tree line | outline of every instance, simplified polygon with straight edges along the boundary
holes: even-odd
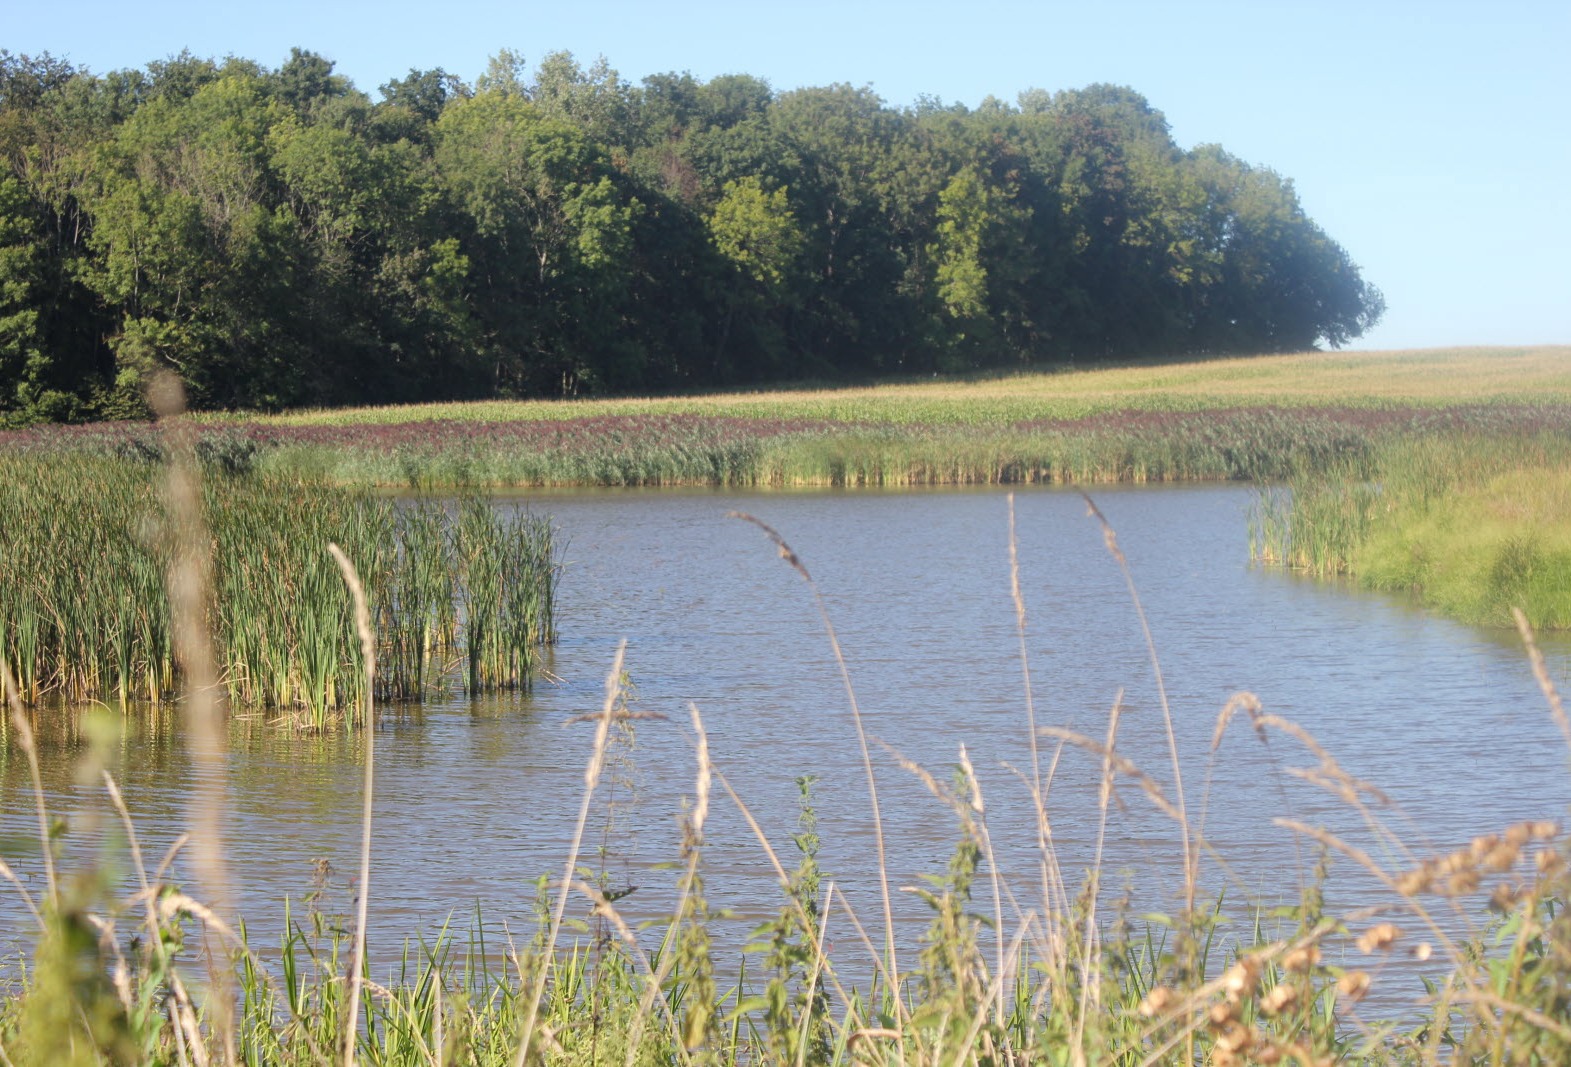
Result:
[[[602,60],[585,68],[568,53],[550,53],[533,68],[504,50],[472,84],[436,68],[387,82],[374,102],[317,54],[296,49],[280,67],[180,54],[139,69],[94,74],[48,55],[0,57],[0,422],[140,415],[143,381],[158,367],[178,371],[199,406],[225,408],[668,390],[819,377],[860,378],[1153,355],[1288,351],[1349,342],[1378,321],[1384,302],[1341,248],[1304,214],[1290,180],[1210,146],[1178,148],[1162,114],[1131,89],[1108,85],[987,100],[974,109],[929,98],[896,109],[868,89],[841,84],[779,92],[752,75],[657,74],[630,85]]]

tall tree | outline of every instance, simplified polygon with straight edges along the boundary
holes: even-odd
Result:
[[[742,283],[727,286],[716,371],[723,381],[738,373],[755,380],[769,377],[784,356],[783,310],[788,302],[787,291],[798,275],[803,238],[784,187],[767,193],[756,178],[748,177],[728,182],[707,223],[714,246],[740,277]],[[738,310],[750,319],[754,335],[744,371],[728,351]]]
[[[482,320],[496,389],[515,391],[576,391],[593,385],[600,368],[601,348],[615,332],[618,296],[625,291],[633,224],[642,207],[614,181],[608,159],[578,129],[544,116],[534,104],[512,93],[490,90],[450,106],[439,121],[436,157],[441,183],[467,221],[471,240],[466,252],[475,269]]]

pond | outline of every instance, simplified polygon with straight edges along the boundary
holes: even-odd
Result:
[[[799,776],[811,776],[825,871],[876,937],[881,909],[867,787],[846,691],[811,590],[757,527],[727,515],[745,510],[779,530],[812,574],[836,633],[873,748],[892,885],[898,889],[943,871],[956,839],[956,819],[890,749],[948,781],[963,743],[982,783],[990,833],[1020,909],[1040,908],[1024,678],[1010,580],[1008,502],[1002,491],[913,492],[580,492],[500,498],[496,505],[552,514],[565,542],[558,643],[534,692],[439,702],[388,714],[379,733],[371,896],[373,965],[415,932],[467,926],[478,907],[494,928],[528,929],[537,878],[559,873],[578,813],[594,724],[568,721],[601,708],[607,672],[623,640],[631,709],[650,714],[616,750],[588,824],[582,861],[618,888],[639,887],[619,905],[633,918],[653,917],[669,906],[682,812],[696,773],[689,705],[701,713],[715,763],[792,867]],[[1390,796],[1374,813],[1420,856],[1521,819],[1561,817],[1571,799],[1566,750],[1515,634],[1466,627],[1429,616],[1402,602],[1249,565],[1246,487],[1101,489],[1094,498],[1116,533],[1149,625],[1174,726],[1188,812],[1215,848],[1201,879],[1247,922],[1249,902],[1294,903],[1316,850],[1273,822],[1280,815],[1331,828],[1399,870],[1409,861],[1376,842],[1347,803],[1287,772],[1317,761],[1283,732],[1259,739],[1240,716],[1211,751],[1218,712],[1240,690],[1317,737],[1350,771]],[[1112,707],[1120,707],[1117,749],[1176,797],[1157,674],[1124,576],[1077,493],[1033,488],[1014,497],[1035,720],[1104,740]],[[361,756],[356,738],[288,738],[257,719],[237,719],[226,773],[228,853],[240,908],[259,943],[276,942],[285,901],[324,888],[321,907],[349,912],[359,839]],[[1102,869],[1105,894],[1134,893],[1136,912],[1173,910],[1181,877],[1181,833],[1126,778],[1109,810]],[[180,831],[193,772],[168,720],[132,718],[116,772],[149,854],[159,854]],[[717,789],[706,831],[707,897],[748,928],[782,903],[767,858],[733,804]],[[1070,746],[1058,761],[1047,804],[1057,852],[1071,895],[1097,852],[1100,756]],[[62,742],[45,752],[50,808],[78,826],[67,853],[86,855],[103,790],[75,782],[79,746]],[[25,762],[10,748],[4,764],[6,858],[37,885]],[[1388,901],[1354,863],[1336,858],[1327,892],[1333,908]],[[13,948],[28,926],[20,903],[8,893],[0,904],[0,930]],[[896,893],[897,923],[908,940],[925,912],[917,897]],[[1566,687],[1571,645],[1545,643],[1552,676]],[[1048,767],[1057,742],[1043,739],[1040,760]]]

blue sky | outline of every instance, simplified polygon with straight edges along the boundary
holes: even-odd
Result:
[[[412,68],[438,67],[472,80],[500,47],[521,52],[531,64],[549,50],[568,49],[586,64],[600,54],[633,83],[652,72],[689,70],[700,79],[736,71],[762,76],[778,90],[841,81],[871,86],[893,105],[910,104],[922,93],[974,106],[989,94],[1008,100],[1029,86],[1055,90],[1101,81],[1131,85],[1164,111],[1181,146],[1219,142],[1235,155],[1293,178],[1305,208],[1387,295],[1386,320],[1356,347],[1397,348],[1463,344],[1571,343],[1571,4],[1564,0],[1243,2],[958,2],[690,0],[380,3],[285,0],[247,5],[167,0],[43,4],[4,0],[0,46],[16,53],[52,52],[96,71],[141,65],[187,48],[200,55],[236,54],[276,67],[295,45],[322,53],[366,92]]]

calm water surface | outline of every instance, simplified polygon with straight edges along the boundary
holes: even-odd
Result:
[[[527,922],[536,877],[560,870],[576,816],[593,725],[565,723],[601,705],[606,673],[622,640],[636,709],[665,717],[639,721],[591,821],[585,862],[605,865],[614,883],[641,887],[622,904],[634,916],[658,914],[668,900],[680,813],[694,781],[690,703],[701,711],[715,761],[791,865],[798,776],[814,775],[825,869],[872,926],[879,910],[867,792],[845,690],[810,591],[756,528],[726,515],[744,509],[780,530],[822,589],[870,734],[946,781],[964,743],[982,779],[991,831],[1022,907],[1038,903],[1028,797],[1012,767],[1030,773],[1025,693],[1010,585],[1006,496],[996,490],[778,494],[603,492],[534,496],[499,502],[553,514],[566,545],[560,604],[561,640],[547,664],[557,680],[526,695],[440,702],[389,719],[378,735],[375,846],[372,874],[373,945],[390,953],[403,937],[481,908],[489,921]],[[1236,900],[1290,901],[1313,854],[1271,821],[1282,815],[1329,826],[1375,848],[1347,806],[1286,773],[1315,761],[1285,735],[1264,744],[1240,721],[1231,725],[1213,761],[1209,748],[1219,709],[1242,689],[1313,733],[1354,773],[1379,785],[1395,803],[1380,813],[1416,848],[1453,846],[1521,817],[1560,817],[1571,800],[1566,751],[1515,637],[1431,618],[1405,604],[1249,566],[1246,488],[1190,487],[1099,491],[1095,499],[1116,530],[1149,621],[1175,723],[1188,804],[1233,872],[1208,862],[1205,881]],[[1105,737],[1111,707],[1122,704],[1117,747],[1174,793],[1155,672],[1124,579],[1077,494],[1033,489],[1016,495],[1021,581],[1029,615],[1027,637],[1037,721]],[[243,912],[261,941],[275,938],[286,897],[301,898],[328,861],[327,906],[348,912],[356,857],[362,764],[354,739],[286,739],[259,721],[241,720],[227,768],[229,852]],[[1172,907],[1180,844],[1174,826],[1127,784],[1109,818],[1106,867],[1111,891],[1134,887],[1139,911]],[[179,740],[167,727],[133,726],[117,774],[150,854],[161,852],[179,831],[193,775]],[[954,817],[880,746],[874,752],[895,885],[942,871],[954,840]],[[750,923],[779,906],[767,860],[733,806],[717,793],[708,829],[708,897]],[[1056,841],[1073,890],[1094,851],[1099,758],[1066,749],[1048,801]],[[37,884],[25,766],[13,753],[3,763],[5,857]],[[53,746],[45,764],[52,809],[88,829],[103,810],[100,788],[75,784],[76,748]],[[1330,881],[1332,906],[1371,902],[1369,880],[1340,860]],[[0,901],[0,931],[11,944],[27,926],[19,902]],[[1557,683],[1566,686],[1571,650],[1563,642],[1546,648]],[[919,901],[902,894],[896,904],[911,923],[922,916]]]

